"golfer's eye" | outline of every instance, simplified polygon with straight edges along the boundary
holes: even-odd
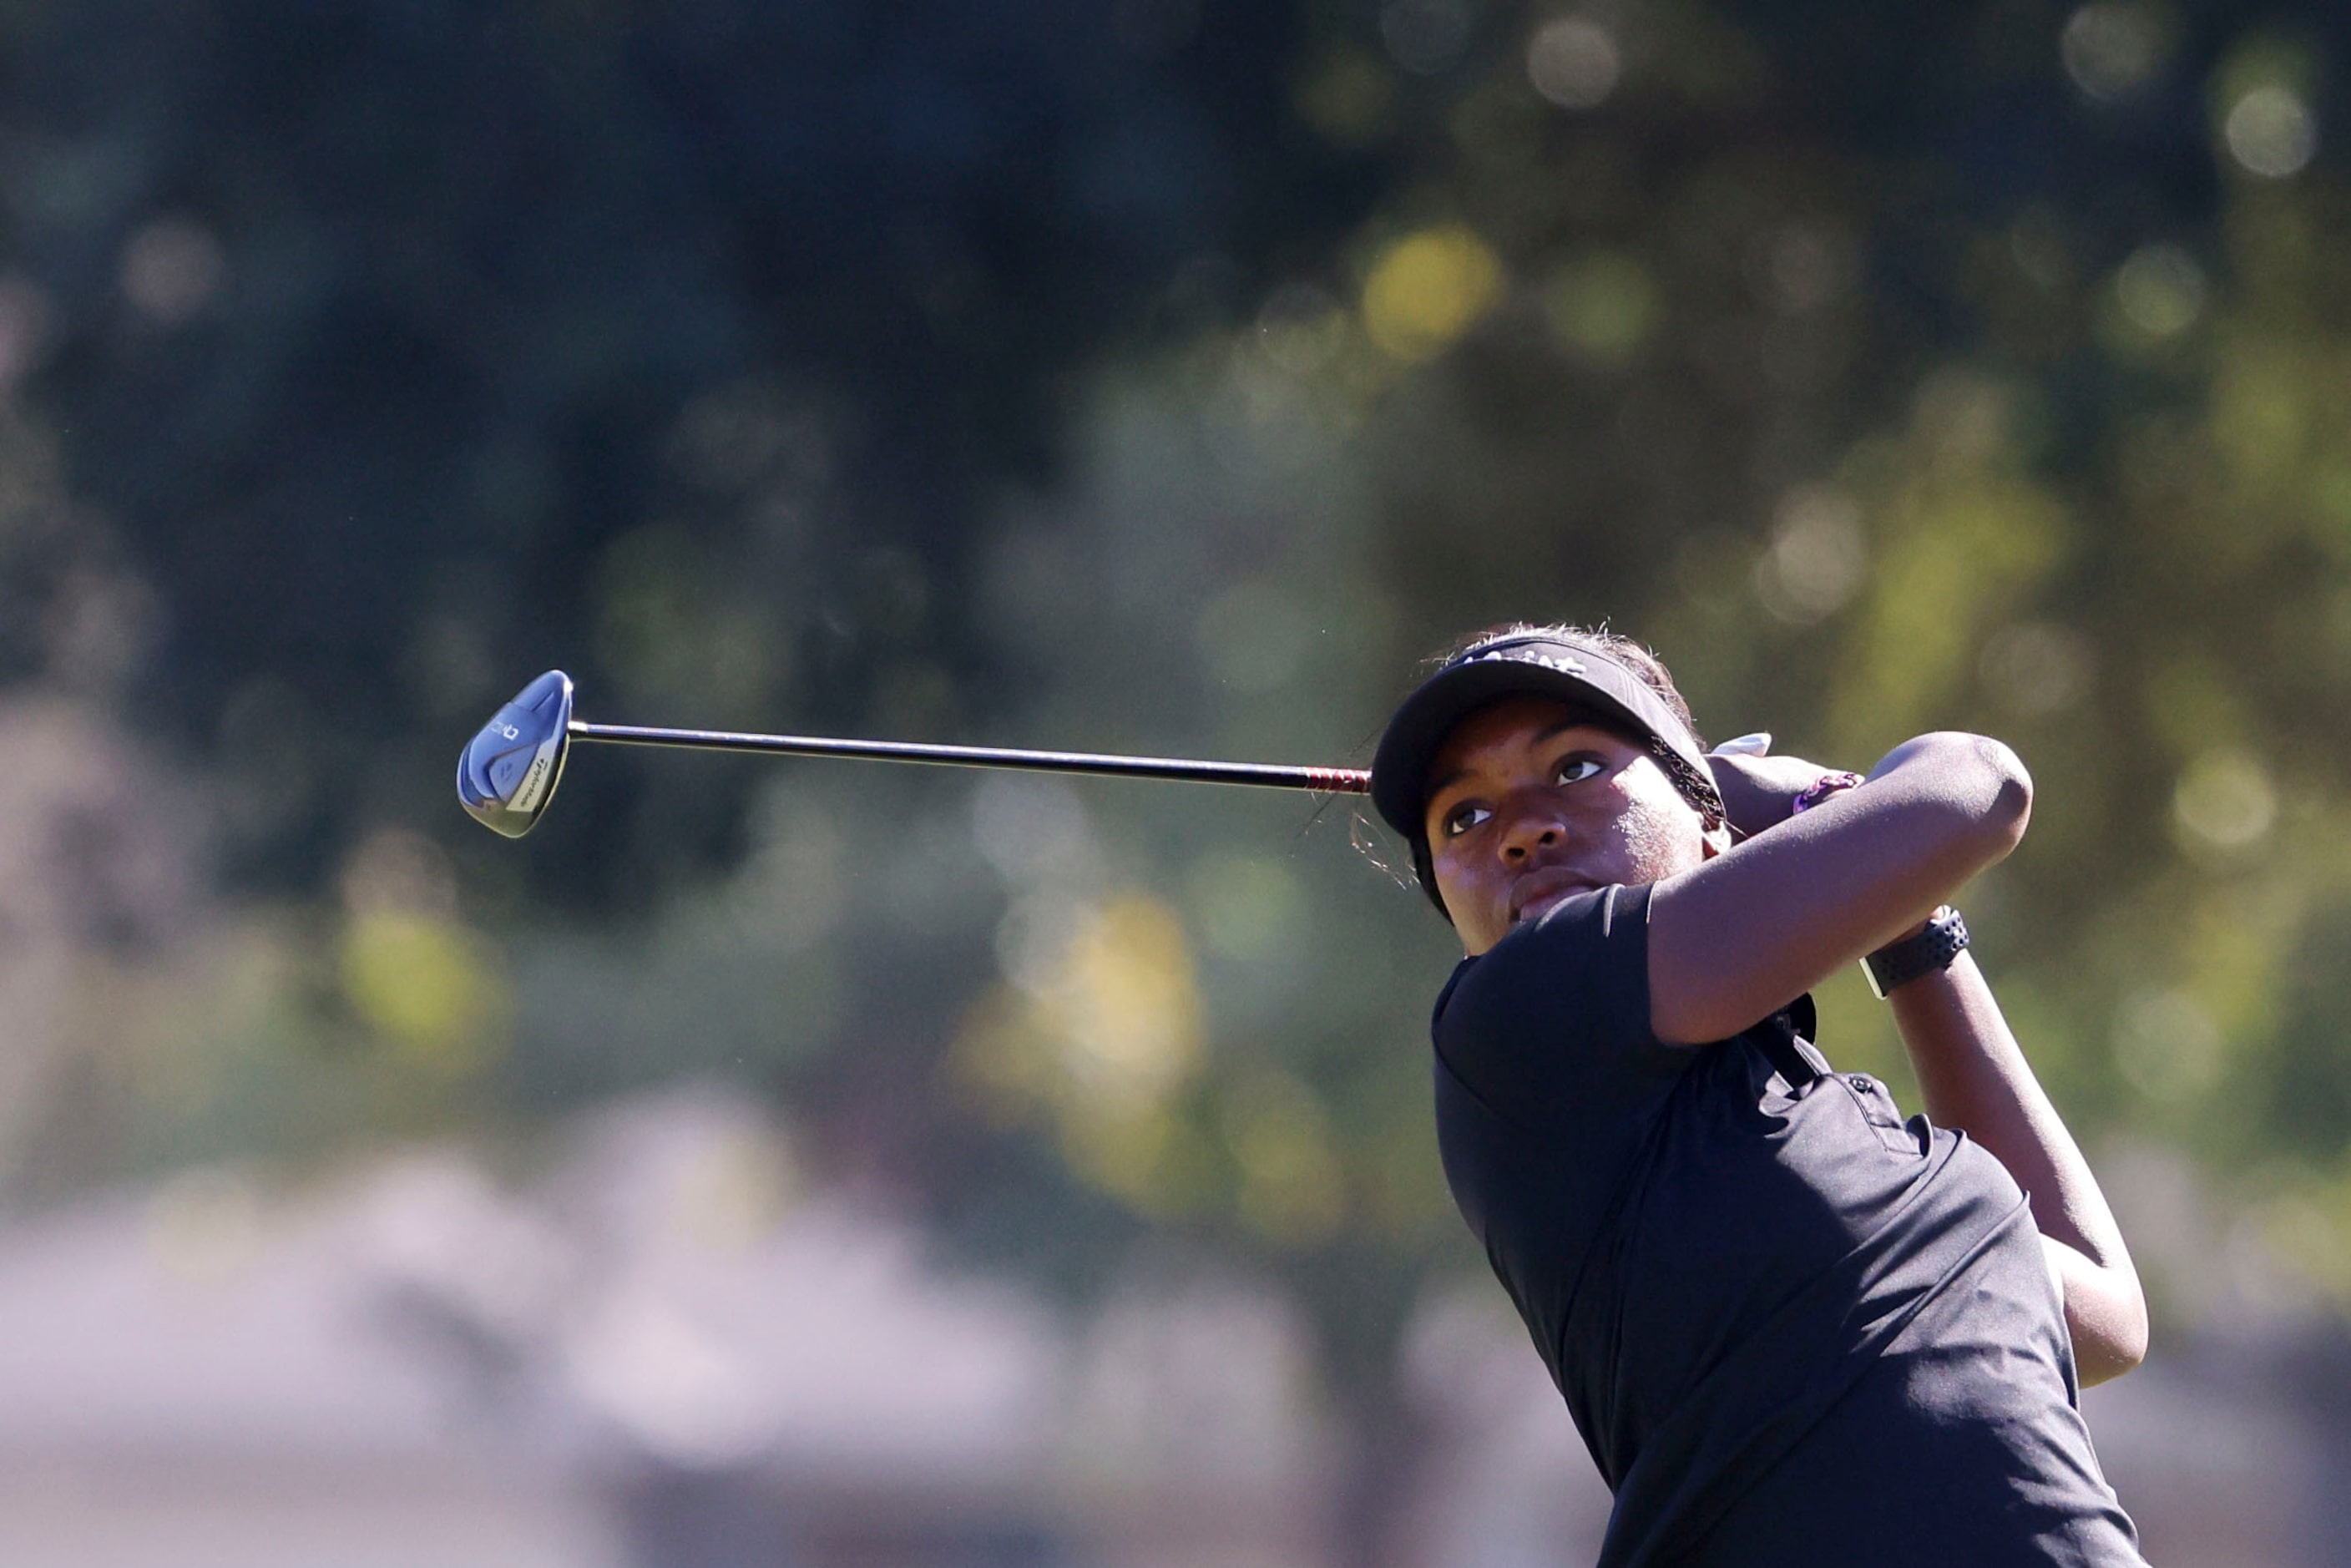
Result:
[[[1562,784],[1573,784],[1593,777],[1604,770],[1605,765],[1602,759],[1590,754],[1578,754],[1563,759],[1559,765],[1557,771],[1557,781]]]
[[[1464,804],[1455,808],[1444,817],[1442,826],[1445,835],[1449,838],[1458,837],[1490,819],[1492,811],[1482,805]]]

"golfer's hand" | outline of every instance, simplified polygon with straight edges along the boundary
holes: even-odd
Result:
[[[1791,818],[1794,799],[1833,769],[1792,757],[1715,754],[1706,758],[1732,826],[1741,837],[1750,836]]]

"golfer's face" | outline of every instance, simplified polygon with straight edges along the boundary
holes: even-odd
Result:
[[[1433,763],[1425,827],[1439,893],[1470,955],[1486,952],[1520,921],[1535,918],[1573,893],[1609,885],[1646,883],[1698,865],[1706,853],[1701,821],[1644,747],[1585,722],[1576,711],[1549,698],[1510,698],[1473,714],[1452,732]]]

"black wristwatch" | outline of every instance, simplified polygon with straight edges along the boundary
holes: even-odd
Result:
[[[1870,953],[1860,962],[1873,994],[1882,1000],[1899,986],[1930,973],[1945,970],[1970,944],[1965,922],[1956,910],[1946,904],[1936,909],[1920,932]]]

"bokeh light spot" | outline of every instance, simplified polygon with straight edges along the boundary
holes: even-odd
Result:
[[[1275,290],[1261,306],[1256,322],[1259,345],[1269,360],[1294,375],[1308,375],[1322,368],[1346,343],[1349,318],[1338,300],[1324,290],[1309,285],[1290,284]]]
[[[1618,368],[1629,362],[1651,335],[1662,314],[1662,296],[1648,268],[1635,255],[1603,250],[1569,262],[1542,291],[1545,313],[1554,331],[1576,356],[1603,368]]]
[[[1530,80],[1543,99],[1563,109],[1586,110],[1597,107],[1611,95],[1622,77],[1623,62],[1613,36],[1596,22],[1576,16],[1552,21],[1536,30],[1528,47],[1527,68]]]
[[[1075,933],[1050,1000],[1064,1028],[1071,1074],[1098,1084],[1104,1097],[1156,1103],[1186,1079],[1198,1065],[1200,1006],[1188,945],[1177,916],[1162,904],[1143,895],[1130,895],[1110,904]]]
[[[137,308],[164,325],[176,325],[194,316],[213,298],[226,275],[225,255],[216,239],[203,226],[186,218],[166,218],[140,228],[123,250],[120,277],[124,294]]]
[[[2215,749],[2198,756],[2183,773],[2175,789],[2173,815],[2182,846],[2193,852],[2238,851],[2260,841],[2271,831],[2277,815],[2277,799],[2268,773],[2257,758],[2237,749]]]
[[[1444,225],[1416,233],[1391,246],[1379,261],[1365,287],[1363,308],[1366,329],[1374,343],[1394,358],[1409,362],[1431,358],[1447,347],[1500,298],[1504,280],[1500,260],[1476,233],[1460,225]]]
[[[1007,772],[988,772],[975,785],[971,806],[972,840],[983,858],[1014,888],[1087,886],[1096,868],[1098,849],[1089,812],[1076,791],[1063,779]]]
[[[2043,716],[2073,707],[2086,695],[2095,670],[2095,651],[2086,637],[2070,628],[2046,622],[2030,622],[2003,628],[1987,640],[1979,667],[1986,688],[2002,706],[2022,716]]]
[[[438,1074],[459,1075],[479,1063],[488,1026],[503,1009],[503,993],[475,936],[450,923],[418,915],[388,911],[363,912],[345,930],[340,956],[340,976],[344,993],[355,1014],[410,1062]]]
[[[1197,1196],[1202,1159],[1174,1101],[1203,1067],[1203,1011],[1189,944],[1176,912],[1148,894],[1128,894],[1096,905],[1052,894],[1031,895],[1009,915],[998,946],[1014,986],[989,995],[969,1015],[952,1052],[957,1071],[1007,1116],[1039,1116],[1050,1123],[1070,1166],[1081,1177],[1148,1213],[1183,1207]]]
[[[2147,5],[2101,0],[2074,11],[2060,35],[2060,54],[2068,74],[2085,95],[2103,103],[2121,99],[2149,84],[2168,63],[2171,39],[2162,19]]]
[[[2140,247],[2119,267],[2114,282],[2114,300],[2124,320],[2145,343],[2159,343],[2180,335],[2195,324],[2203,311],[2209,288],[2203,270],[2187,252],[2173,244],[2155,244]]]
[[[456,915],[457,892],[455,869],[442,846],[425,835],[403,829],[382,829],[370,835],[350,857],[340,883],[346,906],[355,915],[387,913],[413,915],[451,921]]]
[[[1782,621],[1800,625],[1816,623],[1844,606],[1862,585],[1867,571],[1867,549],[1857,507],[1844,494],[1823,486],[1801,486],[1788,495],[1779,507],[1771,539],[1754,568],[1756,592],[1766,610]]]
[[[2302,97],[2283,85],[2270,84],[2249,90],[2232,105],[2222,124],[2223,139],[2230,153],[2243,169],[2262,178],[2281,179],[2299,172],[2314,157],[2319,141],[2315,118]]]
[[[1783,314],[1795,315],[1817,308],[1837,296],[1844,287],[1852,266],[1844,247],[1833,235],[1806,224],[1792,224],[1759,239],[1749,254],[1749,276],[1759,295]]]

